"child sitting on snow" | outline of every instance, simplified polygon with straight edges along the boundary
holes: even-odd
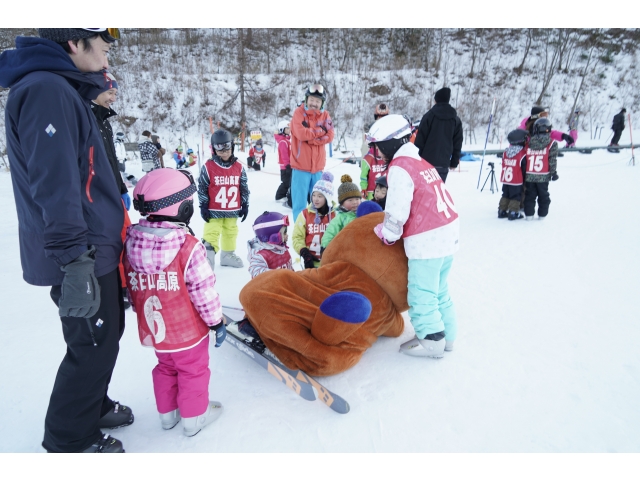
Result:
[[[215,289],[215,276],[209,265],[204,247],[193,235],[188,225],[194,210],[192,198],[197,189],[189,172],[163,168],[149,172],[138,182],[133,192],[135,209],[143,216],[138,225],[131,225],[127,231],[123,261],[131,304],[137,314],[139,335],[142,345],[154,348],[158,361],[152,373],[156,403],[163,429],[170,430],[182,420],[184,435],[191,437],[222,414],[222,404],[209,400],[209,332],[215,330],[216,347],[222,346],[226,333],[219,297]]]
[[[386,176],[382,176],[377,178],[375,184],[375,188],[372,200],[380,206],[383,210],[385,209],[387,193],[388,188]]]
[[[336,216],[329,224],[321,241],[322,249],[326,248],[331,240],[348,224],[356,218],[356,211],[362,200],[362,196],[360,188],[352,182],[352,178],[346,174],[341,177],[341,184],[338,189],[338,200],[340,205],[336,212]]]
[[[287,228],[289,224],[289,220],[288,216],[277,212],[270,212],[266,211],[256,219],[253,226],[256,236],[254,239],[248,241],[248,250],[249,272],[252,278],[266,271],[277,269],[286,269],[293,270],[291,257],[286,243],[288,239]]]
[[[526,151],[529,138],[528,131],[521,129],[517,129],[510,132],[507,137],[510,145],[503,154],[501,174],[500,180],[502,184],[502,196],[499,202],[498,218],[509,218],[509,220],[515,220],[523,217],[520,213],[520,204],[522,199],[524,171],[526,159]]]
[[[325,171],[313,187],[311,202],[306,209],[301,212],[295,222],[293,234],[293,248],[299,253],[303,260],[305,268],[314,268],[319,266],[321,258],[321,241],[328,225],[335,216],[333,197],[333,174]]]

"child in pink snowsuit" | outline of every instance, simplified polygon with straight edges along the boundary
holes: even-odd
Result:
[[[148,173],[138,182],[134,191],[134,207],[144,216],[139,223],[128,228],[125,244],[124,265],[131,304],[138,317],[138,330],[141,343],[155,349],[158,363],[152,372],[155,397],[163,429],[170,430],[182,419],[184,435],[192,436],[221,415],[222,405],[218,402],[210,402],[208,391],[210,375],[209,365],[209,334],[212,329],[216,332],[216,348],[222,344],[226,335],[219,298],[215,288],[215,276],[207,260],[205,247],[193,235],[188,225],[193,212],[193,195],[197,190],[190,174],[187,170],[159,169]]]
[[[522,119],[518,129],[527,130],[531,136],[533,133],[533,123],[539,118],[549,118],[548,107],[533,106],[531,110],[531,115]],[[564,141],[566,142],[565,146],[570,147],[574,145],[577,138],[577,131],[575,137],[557,130],[552,130],[550,135],[552,139],[558,142]],[[530,127],[526,127],[528,123]]]

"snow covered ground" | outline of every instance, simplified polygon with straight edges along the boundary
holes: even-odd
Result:
[[[459,320],[459,337],[453,351],[440,360],[408,357],[397,352],[400,344],[414,335],[407,318],[405,333],[398,339],[381,338],[352,369],[321,381],[350,402],[352,412],[341,416],[320,403],[302,400],[229,344],[211,351],[211,398],[222,402],[226,412],[217,422],[192,438],[183,437],[180,428],[163,432],[156,412],[151,375],[156,356],[138,343],[135,314],[127,310],[127,325],[110,389],[111,397],[133,407],[135,424],[112,432],[132,452],[640,452],[640,350],[637,343],[640,336],[640,256],[637,249],[640,232],[640,165],[629,167],[630,150],[615,155],[604,150],[588,155],[568,153],[558,161],[559,180],[550,184],[552,202],[547,220],[528,222],[497,219],[498,193],[476,190],[480,162],[462,164],[460,173],[450,173],[447,182],[461,217],[461,248],[454,261],[450,282]],[[0,233],[0,293],[3,315],[0,342],[2,421],[0,425],[0,452],[40,452],[45,412],[57,368],[65,350],[56,309],[49,297],[49,289],[27,285],[22,279],[19,255],[17,221],[9,172],[0,172],[0,202],[5,206]],[[290,213],[273,199],[280,177],[274,154],[269,146],[265,171],[248,173],[251,196],[249,218],[240,225],[237,252],[244,258],[254,219],[266,209]],[[250,278],[247,270],[216,266],[217,288],[224,306],[239,307],[238,292]],[[358,182],[359,167],[330,158],[326,166],[335,174],[335,188],[344,172]],[[198,236],[202,233],[203,222],[197,214],[191,225]],[[480,180],[485,181],[487,162],[500,160],[487,156]]]

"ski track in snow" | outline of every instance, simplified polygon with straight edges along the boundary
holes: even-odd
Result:
[[[350,402],[351,412],[341,416],[320,403],[301,399],[232,347],[210,348],[211,398],[222,402],[226,410],[219,420],[191,439],[182,435],[180,426],[163,432],[156,412],[151,375],[156,356],[138,343],[135,313],[127,310],[127,323],[109,395],[134,409],[134,425],[108,432],[123,442],[127,452],[636,452],[640,450],[640,399],[639,324],[640,257],[638,253],[640,189],[640,167],[628,167],[629,149],[617,155],[597,150],[591,155],[568,153],[558,160],[559,181],[550,183],[551,205],[547,220],[527,222],[496,219],[499,194],[476,190],[480,162],[462,163],[462,173],[450,172],[447,182],[461,217],[461,249],[455,256],[449,284],[460,324],[454,351],[437,360],[410,357],[398,353],[399,345],[414,335],[406,314],[406,329],[399,339],[381,337],[353,368],[339,375],[322,378],[321,383]],[[21,278],[17,222],[9,173],[0,173],[0,197],[6,206],[0,243],[3,331],[0,354],[3,367],[1,399],[6,415],[0,426],[0,452],[41,452],[44,417],[57,368],[65,352],[57,311],[49,297],[49,289],[27,285]],[[245,262],[254,219],[267,209],[292,214],[273,199],[280,175],[271,144],[265,172],[248,172],[251,193],[249,217],[241,226],[236,251]],[[250,277],[248,271],[216,266],[217,288],[223,305],[239,308],[238,294]],[[336,190],[341,174],[348,173],[358,183],[359,167],[328,158]],[[191,226],[199,237],[204,225],[197,212]],[[132,161],[127,170],[140,176],[140,164]],[[480,186],[487,176],[486,163],[500,159],[487,155]],[[235,319],[242,312],[226,311]],[[139,218],[132,208],[132,220]]]

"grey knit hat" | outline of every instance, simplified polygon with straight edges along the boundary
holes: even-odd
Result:
[[[106,42],[111,43],[116,40],[105,32],[98,32],[80,28],[39,28],[38,33],[39,37],[50,40],[57,43],[63,43],[72,40],[76,40],[95,37],[96,35],[100,35]]]

